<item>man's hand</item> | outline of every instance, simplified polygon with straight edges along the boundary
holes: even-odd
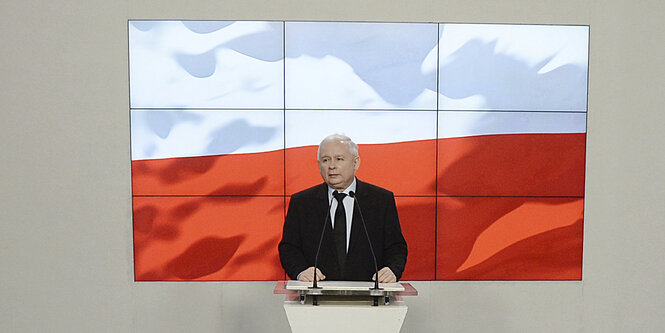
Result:
[[[386,267],[385,267],[378,271],[379,278],[378,280],[379,282],[380,283],[395,283],[397,280],[395,275],[390,268]],[[376,280],[376,273],[375,273],[372,278],[373,281]]]
[[[302,271],[298,276],[298,280],[301,281],[308,282],[312,282],[314,278],[314,267],[312,266]],[[317,281],[325,280],[325,276],[317,267],[316,271],[316,275]]]

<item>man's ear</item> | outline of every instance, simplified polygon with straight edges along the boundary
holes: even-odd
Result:
[[[360,165],[360,158],[359,156],[355,156],[353,162],[354,166],[354,170],[357,171]]]

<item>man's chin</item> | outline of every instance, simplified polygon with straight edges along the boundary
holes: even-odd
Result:
[[[332,188],[335,189],[339,190],[339,188],[341,185],[341,183],[337,182],[326,181],[326,184]]]

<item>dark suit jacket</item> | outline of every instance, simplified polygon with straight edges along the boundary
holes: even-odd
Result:
[[[371,253],[359,214],[361,209],[376,256],[378,268],[389,267],[399,280],[406,264],[407,246],[401,231],[393,193],[382,188],[357,180],[356,193],[357,201],[355,205],[345,267],[342,272],[336,258],[333,232],[328,211],[329,204],[326,183],[321,184],[292,195],[283,230],[283,236],[278,248],[282,265],[290,278],[295,279],[299,273],[315,264],[315,258],[324,222],[326,229],[318,260],[318,266],[328,280],[343,280],[370,281],[375,271],[374,264]]]

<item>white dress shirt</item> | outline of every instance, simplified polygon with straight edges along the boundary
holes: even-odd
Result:
[[[354,177],[352,184],[342,192],[347,194],[343,200],[344,207],[346,215],[346,251],[348,251],[353,216],[353,212],[355,200],[348,195],[350,191],[356,192],[356,180]],[[332,201],[332,204],[330,208],[330,220],[334,231],[335,212],[338,204],[337,199],[333,200],[333,192],[336,190],[329,186],[328,187],[328,198],[329,202]]]

